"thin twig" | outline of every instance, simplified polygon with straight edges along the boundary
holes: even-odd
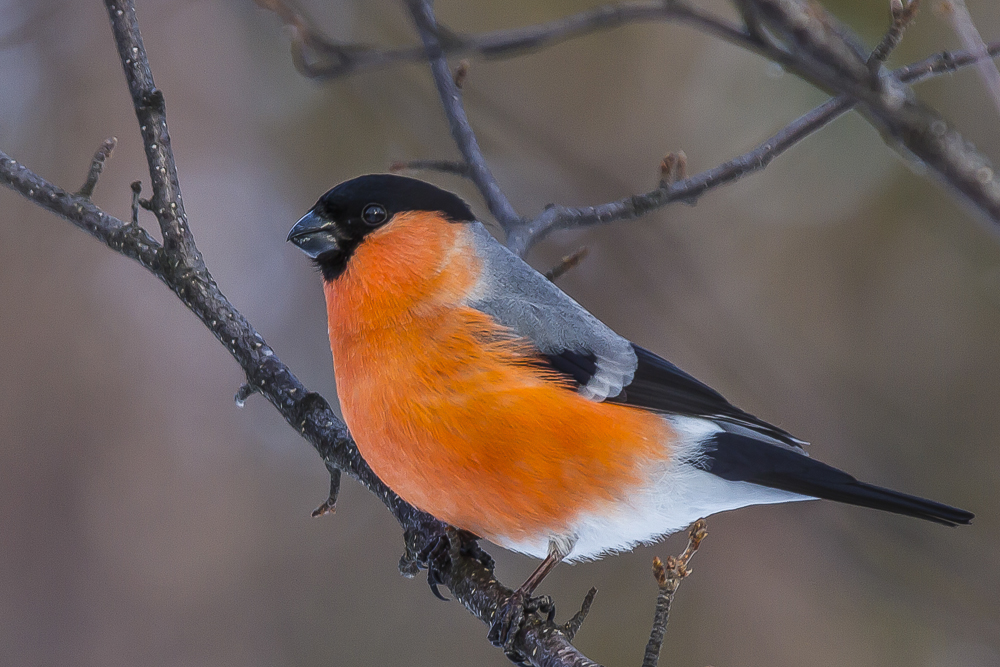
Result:
[[[764,29],[761,19],[755,6],[747,0],[734,0],[734,4],[744,23],[747,33],[757,40],[763,43],[770,41],[769,37]]]
[[[589,251],[586,246],[582,246],[574,252],[563,257],[560,262],[547,271],[544,275],[549,281],[554,281],[579,264],[587,255]]]
[[[130,183],[130,188],[132,193],[131,204],[131,224],[138,226],[139,224],[138,220],[139,210],[142,205],[142,201],[140,197],[142,189],[142,185],[141,181],[137,180]]]
[[[750,5],[776,47],[789,53],[794,63],[796,74],[821,88],[858,96],[878,87],[879,78],[867,66],[868,53],[863,51],[858,38],[818,4],[801,0],[740,0]],[[838,86],[831,86],[830,80],[836,81]]]
[[[781,131],[749,152],[689,179],[683,178],[674,184],[664,183],[655,190],[599,206],[583,207],[551,206],[535,218],[504,225],[508,235],[507,246],[522,255],[535,243],[555,230],[634,218],[677,200],[693,203],[705,192],[763,168],[788,148],[856,106],[852,93],[866,89],[866,84],[848,86],[849,90],[794,121]],[[787,53],[777,46],[759,43],[750,35],[680,3],[668,3],[676,13],[672,16],[694,23],[713,35],[721,31],[724,37],[765,55],[793,71],[800,71]],[[881,79],[899,84],[913,84],[935,75],[956,70],[977,61],[979,57],[969,52],[946,52],[897,70]],[[394,163],[393,168],[429,169],[453,173],[475,179],[475,169],[468,164],[452,161],[419,160],[405,163]],[[857,49],[851,36],[834,21],[823,25],[823,39],[834,42],[841,40],[843,44],[840,53],[854,62]],[[979,210],[989,211],[989,197],[985,197],[981,190],[972,197]],[[1000,41],[987,46],[987,54],[992,57],[1000,53]],[[911,3],[904,11],[906,21],[911,20],[916,3]],[[984,173],[980,161],[972,177],[982,180]],[[475,141],[466,119],[463,129]],[[900,30],[895,19],[889,33]],[[452,96],[451,100],[461,110],[459,98]],[[450,105],[442,93],[446,113]],[[817,51],[833,48],[825,45]],[[964,182],[971,182],[966,172]]]
[[[117,138],[112,137],[105,140],[95,153],[92,159],[91,165],[84,183],[76,194],[89,199],[93,193],[106,162],[110,157],[117,144]]]
[[[700,519],[692,525],[689,531],[689,541],[683,553],[677,557],[669,556],[665,565],[657,556],[653,562],[653,571],[659,587],[650,637],[645,650],[642,667],[657,667],[662,647],[672,601],[683,579],[691,574],[689,563],[708,534],[705,519]]]
[[[942,6],[949,18],[965,49],[979,56],[977,67],[980,77],[998,112],[1000,112],[1000,72],[995,63],[989,59],[982,57],[987,52],[987,47],[973,20],[964,0],[947,0]]]
[[[468,75],[470,68],[470,62],[466,59],[462,59],[458,64],[453,75],[453,80],[456,88],[461,90]]]
[[[474,55],[489,59],[511,58],[552,46],[578,37],[635,23],[670,21],[684,22],[716,37],[755,51],[768,47],[735,24],[677,0],[660,2],[626,2],[604,5],[540,24],[473,35],[457,34],[438,24],[440,35],[447,34],[447,39],[441,39],[440,49],[446,55]],[[340,42],[324,35],[294,0],[257,0],[259,5],[276,13],[291,32],[293,61],[303,75],[316,79],[332,79],[403,62],[423,62],[426,57],[425,47],[378,48],[370,45]]]
[[[464,109],[460,91],[456,86],[443,51],[433,10],[428,0],[406,0],[412,17],[424,44],[435,83],[455,141],[470,169],[471,178],[479,190],[491,213],[505,230],[512,229],[521,219],[503,192],[486,163]]]
[[[890,12],[892,19],[891,26],[869,57],[867,63],[870,69],[877,72],[881,65],[886,61],[893,50],[897,47],[901,40],[904,32],[916,15],[919,5],[919,0],[910,0],[904,7],[903,0],[890,0]]]
[[[822,87],[867,100],[876,83],[888,84],[889,107],[906,94],[891,77],[873,78],[857,37],[826,13],[796,0],[738,0],[747,16],[753,16],[753,24],[745,29],[676,0],[654,3],[624,3],[603,6],[540,25],[467,37],[458,36],[437,24],[424,31],[425,53],[440,61],[445,54],[473,52],[486,56],[514,55],[530,48],[539,48],[589,32],[645,20],[676,20],[759,54]],[[942,126],[927,114],[911,114],[907,123],[886,122],[886,104],[872,118],[891,141],[912,142],[906,148],[930,164],[945,182],[965,196],[976,208],[994,218],[993,183],[983,183],[985,161],[973,151],[965,149],[961,137],[952,131],[937,140],[927,130]],[[318,32],[298,13],[288,10],[292,3],[281,0],[260,0],[280,14],[317,43],[328,44],[338,58],[337,75],[352,71],[361,64],[383,64],[416,58],[413,48],[381,52],[369,46],[336,44],[318,37]],[[535,219],[518,222],[512,208],[504,211],[504,198],[483,175],[486,165],[473,160],[469,171],[494,215],[515,238],[510,247],[525,249],[538,239],[525,240],[521,227],[535,227],[539,220],[552,220],[552,210]],[[475,141],[457,96],[447,96],[439,83],[439,91],[459,147]],[[628,206],[619,209],[628,217],[632,217]],[[774,41],[772,34],[786,41],[785,45]],[[411,10],[421,4],[408,0]],[[767,16],[767,30],[764,26],[762,16]],[[890,33],[898,29],[895,20]],[[662,199],[662,205],[674,199]]]
[[[330,476],[330,486],[327,498],[310,515],[314,518],[335,513],[340,491],[342,474],[340,469],[328,464],[327,466]]]
[[[899,81],[909,84],[915,84],[938,75],[955,72],[962,68],[975,64],[985,58],[995,58],[1000,56],[1000,39],[987,45],[985,55],[964,51],[945,51],[931,56],[921,61],[894,70],[893,74]]]
[[[580,610],[562,626],[562,630],[570,641],[572,641],[589,614],[591,607],[598,592],[598,588],[592,587],[588,592],[584,599]]]
[[[17,192],[42,208],[66,219],[116,251],[138,262],[145,267],[155,272],[158,268],[160,243],[139,226],[129,224],[102,211],[88,198],[75,193],[68,192],[50,183],[0,150],[0,183]]]
[[[676,201],[694,202],[706,192],[764,168],[778,155],[852,108],[853,103],[846,96],[833,99],[799,118],[750,151],[717,166],[666,187],[596,206],[576,207],[551,205],[537,217],[518,227],[507,236],[507,247],[521,256],[536,243],[554,231],[610,223],[615,221],[633,219]]]

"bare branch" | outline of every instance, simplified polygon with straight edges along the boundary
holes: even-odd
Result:
[[[587,255],[589,251],[586,246],[582,246],[574,252],[563,257],[560,262],[544,273],[544,275],[549,281],[554,281],[579,264]]]
[[[856,98],[859,102],[859,109],[880,132],[890,145],[901,149],[920,160],[945,184],[960,195],[984,216],[995,223],[1000,223],[1000,184],[987,159],[974,149],[930,107],[915,100],[911,91],[894,76],[876,78],[838,30],[830,28],[837,23],[819,4],[793,0],[748,0],[758,5],[770,31],[783,35],[808,57],[807,70],[813,83]]]
[[[768,45],[734,24],[676,0],[660,2],[626,2],[601,6],[537,25],[472,35],[459,35],[438,24],[439,46],[444,55],[475,55],[489,59],[504,59],[543,49],[579,37],[635,23],[669,21],[688,23],[713,36],[778,59],[782,56],[771,50]],[[291,32],[293,62],[303,75],[316,79],[332,79],[402,62],[423,62],[426,57],[426,49],[420,46],[382,49],[371,45],[339,42],[324,35],[293,0],[257,0],[259,5],[276,13]]]
[[[160,244],[144,230],[103,212],[86,197],[68,192],[48,182],[0,150],[0,183],[19,193],[41,207],[70,221],[76,226],[90,234],[114,250],[138,262],[150,270],[155,270],[159,263],[158,252],[161,248]]]
[[[767,43],[771,40],[764,28],[755,6],[747,0],[734,0],[733,3],[740,14],[746,28],[747,33],[760,43]]]
[[[170,139],[166,124],[164,95],[155,86],[136,19],[133,3],[129,1],[104,0],[111,21],[113,33],[140,128],[150,173],[153,193],[150,201],[160,226],[165,248],[170,251],[179,250],[178,258],[193,269],[203,268],[204,264],[188,228],[181,197],[176,168],[170,149]]]
[[[256,0],[259,5],[276,13],[291,33],[291,52],[294,65],[304,76],[315,79],[330,79],[401,62],[415,62],[424,60],[424,49],[418,46],[382,50],[368,45],[340,43],[325,36],[293,0]]]
[[[140,197],[142,185],[141,181],[134,181],[129,185],[132,192],[131,207],[131,223],[138,226],[138,219],[140,204]]]
[[[521,256],[536,243],[554,231],[595,225],[636,218],[675,201],[693,203],[707,191],[736,180],[765,167],[776,157],[792,146],[852,108],[853,103],[844,95],[831,100],[794,121],[757,147],[727,162],[688,178],[643,194],[632,195],[616,201],[596,206],[574,207],[551,205],[535,218],[516,228],[507,236],[507,247]]]
[[[977,69],[982,80],[996,108],[1000,113],[1000,72],[995,63],[984,57],[987,51],[987,47],[974,22],[964,0],[948,0],[941,5],[949,18],[965,49],[978,56]]]
[[[788,53],[793,61],[796,74],[819,87],[858,96],[878,87],[879,78],[867,66],[868,54],[863,52],[858,39],[836,19],[824,11],[818,3],[810,3],[799,0],[740,0],[751,6],[752,13],[757,16],[769,37],[773,36],[775,47]],[[837,88],[831,85],[831,80],[838,82]]]
[[[327,467],[331,477],[330,487],[327,499],[310,514],[314,518],[335,513],[340,491],[341,481],[341,470],[328,464]]]
[[[968,66],[977,63],[984,58],[995,58],[1000,56],[1000,41],[996,41],[987,45],[985,54],[962,51],[953,52],[945,51],[929,57],[922,61],[896,69],[893,74],[899,81],[909,84],[914,84],[944,73],[951,73]]]
[[[424,44],[431,69],[454,139],[470,170],[470,177],[477,186],[491,213],[507,232],[522,220],[508,200],[486,164],[474,133],[470,125],[462,103],[461,92],[456,86],[443,51],[438,28],[431,4],[426,0],[406,0],[412,16]]]
[[[566,623],[562,626],[562,630],[570,641],[572,641],[589,614],[591,608],[594,600],[598,592],[597,588],[592,587],[586,595],[579,611]]]
[[[453,80],[457,89],[462,89],[470,68],[470,62],[466,59],[462,59],[459,63],[454,72]]]
[[[892,25],[869,57],[867,63],[872,72],[877,72],[880,67],[888,58],[891,53],[899,44],[905,30],[915,17],[919,6],[919,0],[911,0],[904,6],[902,0],[891,0],[890,5],[890,11],[892,19]]]
[[[88,172],[85,182],[77,192],[76,194],[89,199],[93,193],[106,162],[110,157],[117,144],[117,138],[111,137],[103,142],[93,156],[91,166]]]
[[[708,534],[705,519],[700,519],[692,525],[689,531],[689,541],[683,553],[677,557],[669,556],[665,565],[658,557],[654,558],[653,571],[658,584],[658,594],[650,637],[645,650],[642,667],[657,667],[672,602],[682,580],[691,574],[689,563]]]
[[[455,88],[450,95],[444,77],[446,44],[434,39],[434,24],[425,22],[422,33],[429,40],[428,55],[436,64],[435,78],[454,135],[464,155],[474,154],[479,156],[471,163],[427,160],[393,164],[392,170],[406,168],[435,170],[466,176],[475,181],[488,205],[507,233],[507,246],[520,255],[552,231],[634,218],[678,200],[693,203],[707,190],[723,185],[766,166],[774,157],[855,106],[854,98],[866,99],[879,89],[888,87],[887,98],[907,94],[900,86],[973,63],[980,57],[970,52],[943,53],[880,78],[872,78],[869,63],[888,56],[916,11],[917,1],[893,13],[893,24],[875,52],[865,59],[851,33],[825,14],[819,14],[793,0],[753,0],[739,0],[745,5],[744,16],[770,16],[771,28],[807,55],[793,55],[780,44],[762,40],[768,34],[762,26],[752,34],[677,2],[669,2],[671,17],[681,19],[772,59],[822,87],[841,89],[842,95],[806,114],[749,152],[689,179],[668,174],[656,190],[599,206],[583,207],[551,206],[532,220],[495,214],[508,202],[505,198],[491,200],[497,187],[485,164]],[[910,134],[912,142],[925,145],[912,152],[919,156],[949,155],[950,168],[938,163],[938,172],[947,183],[964,194],[980,210],[994,218],[990,184],[983,184],[987,162],[968,148],[956,134],[946,140],[951,149],[932,148],[926,130],[941,128],[940,122],[924,122],[924,131]],[[1000,49],[1000,43],[989,44],[986,53],[993,57]],[[417,18],[421,3],[408,1]],[[641,15],[635,6],[629,6],[630,19]],[[899,127],[888,135],[903,136]],[[602,8],[614,16],[623,16]]]
[[[637,218],[676,201],[694,203],[706,192],[764,168],[776,157],[803,139],[855,107],[857,102],[845,94],[830,100],[797,119],[750,151],[706,171],[673,183],[664,183],[654,190],[600,205],[579,207],[550,204],[540,215],[526,221],[507,234],[507,247],[522,256],[536,243],[555,231]],[[895,70],[882,78],[891,78],[902,84],[914,84],[944,73],[949,73],[976,63],[982,56],[966,51],[940,53],[919,62]],[[991,197],[978,197],[974,204],[976,208],[989,214]],[[1000,53],[1000,40],[987,45],[986,57],[997,57]],[[984,169],[989,169],[984,160],[978,164],[971,178],[978,179],[988,176]],[[948,130],[946,126],[934,125],[934,131]]]

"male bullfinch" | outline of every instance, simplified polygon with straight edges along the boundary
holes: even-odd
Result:
[[[719,393],[653,353],[621,337],[497,241],[458,196],[421,181],[394,175],[365,175],[343,183],[325,193],[287,235],[322,271],[336,384],[343,415],[364,458],[381,479],[405,500],[439,519],[509,549],[545,560],[517,593],[527,597],[558,561],[592,559],[656,540],[710,514],[756,504],[826,499],[898,513],[947,525],[969,524],[971,512],[861,482],[844,472],[810,458],[796,437],[732,405]]]

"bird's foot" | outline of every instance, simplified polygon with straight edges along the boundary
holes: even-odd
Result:
[[[460,550],[461,555],[472,558],[478,562],[486,569],[493,573],[495,566],[495,560],[484,550],[479,545],[478,541],[480,538],[469,531],[459,530],[458,532],[461,539]]]
[[[426,545],[417,555],[417,564],[427,569],[427,580],[433,594],[442,601],[450,600],[439,592],[438,586],[444,583],[441,575],[450,568],[453,562],[453,556],[458,554],[459,542],[456,530],[450,527],[443,532],[430,539]]]
[[[416,561],[419,566],[427,569],[428,583],[434,595],[445,602],[449,599],[440,593],[438,586],[445,584],[441,574],[449,570],[458,557],[472,558],[492,572],[494,565],[492,557],[478,546],[478,537],[467,531],[448,527],[445,531],[433,537],[416,556]]]
[[[498,606],[493,615],[493,623],[488,635],[488,640],[495,646],[502,648],[509,658],[517,662],[522,662],[521,657],[513,648],[517,635],[522,631],[530,620],[531,616],[544,616],[546,621],[552,623],[555,613],[555,606],[550,596],[531,597],[526,591],[518,589],[503,603]]]

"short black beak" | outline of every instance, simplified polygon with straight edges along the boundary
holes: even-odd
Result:
[[[285,241],[291,241],[308,256],[313,259],[326,252],[339,249],[338,240],[334,233],[334,224],[318,215],[313,211],[309,211],[291,229]]]

